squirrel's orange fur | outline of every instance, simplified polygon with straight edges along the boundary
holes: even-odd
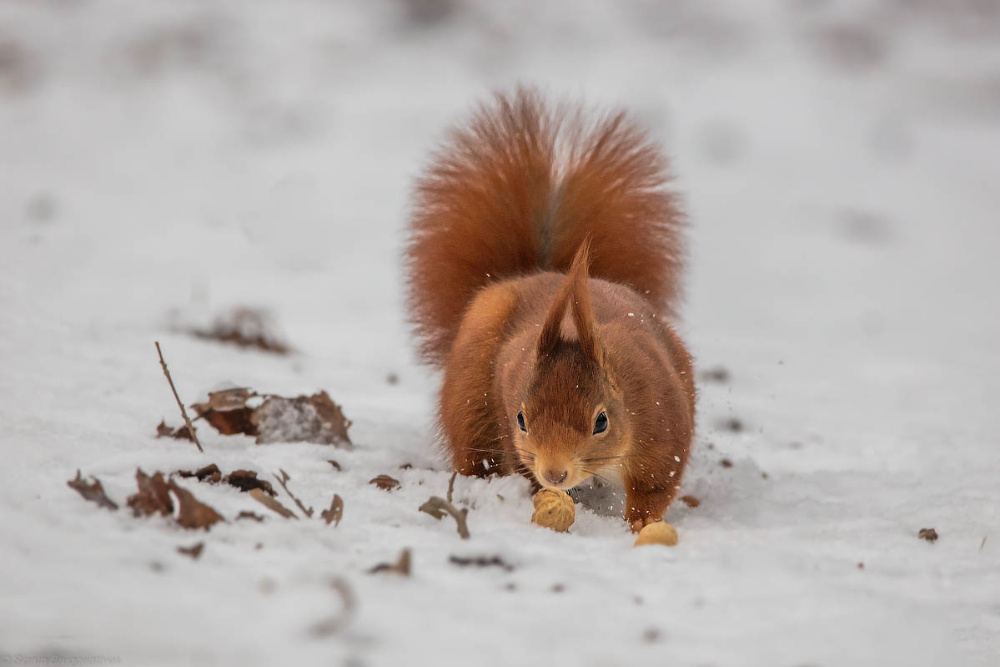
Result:
[[[439,408],[441,428],[457,471],[467,475],[522,472],[541,485],[570,489],[592,475],[620,477],[626,490],[626,518],[635,530],[660,518],[678,489],[694,429],[694,390],[690,355],[667,321],[675,312],[682,263],[681,212],[666,185],[665,159],[639,128],[622,113],[590,119],[581,108],[548,109],[536,92],[520,88],[479,109],[469,124],[455,129],[417,184],[408,254],[410,308],[425,358],[445,370]],[[608,428],[600,431],[602,412]]]

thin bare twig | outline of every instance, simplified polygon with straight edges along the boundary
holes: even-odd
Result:
[[[167,379],[176,401],[180,409],[182,416],[195,444],[200,452],[205,453],[198,439],[191,421],[179,396],[176,389],[161,350],[159,342],[157,340],[155,343],[162,369]]]
[[[314,512],[313,508],[306,508],[302,502],[290,491],[285,482],[291,478],[284,470],[279,468],[280,475],[274,475],[286,492],[293,500],[300,509],[307,517],[311,518]]]
[[[449,483],[446,499],[448,503],[451,503],[453,498],[454,486],[458,473],[456,469],[451,477]]]

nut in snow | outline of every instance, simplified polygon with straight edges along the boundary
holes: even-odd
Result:
[[[639,533],[635,542],[634,546],[655,545],[676,546],[678,542],[678,535],[676,530],[670,523],[660,521],[646,525]]]
[[[559,532],[568,532],[569,527],[575,522],[575,508],[572,498],[564,491],[553,488],[544,488],[535,494],[533,501],[535,509],[532,518],[532,522]]]

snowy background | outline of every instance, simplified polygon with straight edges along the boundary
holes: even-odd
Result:
[[[0,663],[24,656],[116,658],[122,664],[531,665],[1000,665],[1000,220],[1000,3],[989,0],[792,0],[728,3],[703,0],[547,3],[440,0],[306,1],[1,0],[0,5]],[[416,508],[447,488],[448,466],[435,447],[431,423],[437,379],[415,362],[403,315],[400,258],[411,181],[445,128],[491,90],[519,81],[633,110],[669,152],[693,225],[683,330],[701,369],[726,368],[729,380],[700,384],[698,443],[683,491],[702,500],[696,509],[677,503],[666,515],[681,534],[679,547],[634,549],[623,522],[582,508],[568,536],[532,526],[527,484],[522,479],[457,480],[455,501],[470,508],[471,541]],[[153,438],[158,421],[181,422],[152,345],[159,340],[187,404],[228,383],[291,396],[326,389],[352,420],[353,452],[315,445],[265,445],[200,429],[205,455],[186,442]],[[319,513],[337,492],[346,502],[342,524],[282,519],[231,487],[181,482],[230,520],[204,533],[97,507],[65,486],[78,469],[98,477],[120,505],[135,489],[135,468],[166,472],[208,464],[290,474],[290,488]],[[296,353],[283,358],[196,339],[182,330],[242,304],[267,309]],[[333,581],[343,581],[357,604],[338,633],[317,638],[313,626],[341,613]],[[367,573],[411,547],[413,576]],[[510,567],[458,568],[450,556],[500,556]],[[383,472],[401,480],[402,489],[388,494],[367,482]],[[269,515],[263,523],[232,520],[241,509]],[[201,540],[206,549],[198,561],[176,552]],[[933,545],[916,537],[931,526],[941,535]]]

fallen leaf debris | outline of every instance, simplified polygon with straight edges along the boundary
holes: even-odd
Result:
[[[258,445],[283,442],[307,442],[332,445],[349,449],[353,447],[347,432],[352,423],[344,417],[342,408],[333,401],[324,390],[311,396],[288,398],[272,395],[262,395],[248,388],[233,388],[210,393],[207,401],[192,405],[199,418],[203,419],[224,435],[242,434],[255,437]]]
[[[931,543],[936,542],[939,538],[937,531],[933,528],[925,528],[919,530],[918,535],[919,538]]]
[[[157,472],[152,476],[147,475],[140,469],[136,469],[137,492],[127,499],[127,503],[136,517],[149,516],[157,513],[166,516],[173,515],[174,505],[171,499],[169,487],[161,472]]]
[[[265,311],[253,308],[240,307],[216,318],[208,329],[193,329],[190,333],[198,338],[281,355],[287,354],[292,350],[273,330],[273,322],[271,316]]]
[[[406,577],[411,576],[411,550],[404,547],[395,563],[382,563],[375,566],[368,571],[372,574],[381,573],[394,573]]]
[[[321,512],[321,516],[325,521],[327,525],[332,523],[336,526],[338,526],[343,516],[344,506],[343,500],[338,494],[334,494],[330,508]]]
[[[177,523],[183,527],[190,529],[208,528],[224,518],[214,508],[197,500],[191,492],[176,484],[173,480],[167,481],[161,471],[149,476],[140,469],[136,469],[137,492],[128,498],[128,503],[137,517],[159,514],[169,517],[173,515],[175,505],[172,498],[177,498],[178,513]]]
[[[178,524],[187,529],[208,529],[216,523],[225,520],[214,508],[197,500],[191,492],[181,487],[172,480],[168,484],[170,492],[178,499],[179,509],[177,520]]]
[[[186,555],[195,560],[199,559],[203,551],[205,546],[204,542],[199,542],[189,547],[177,547],[177,552],[183,555]]]
[[[156,438],[163,438],[182,439],[194,442],[195,438],[190,429],[185,425],[175,428],[166,424],[164,419],[156,427]]]
[[[476,567],[480,568],[493,567],[498,567],[509,572],[516,569],[497,555],[491,556],[479,556],[465,557],[453,555],[449,557],[449,562],[460,567]]]
[[[82,477],[80,470],[77,470],[75,479],[67,481],[67,485],[78,492],[82,497],[89,501],[97,503],[101,507],[112,510],[116,510],[120,507],[107,496],[100,481],[95,477],[91,476],[91,483],[86,482]]]
[[[383,474],[370,480],[369,484],[374,485],[384,491],[393,491],[399,489],[401,486],[399,481],[387,475]]]

